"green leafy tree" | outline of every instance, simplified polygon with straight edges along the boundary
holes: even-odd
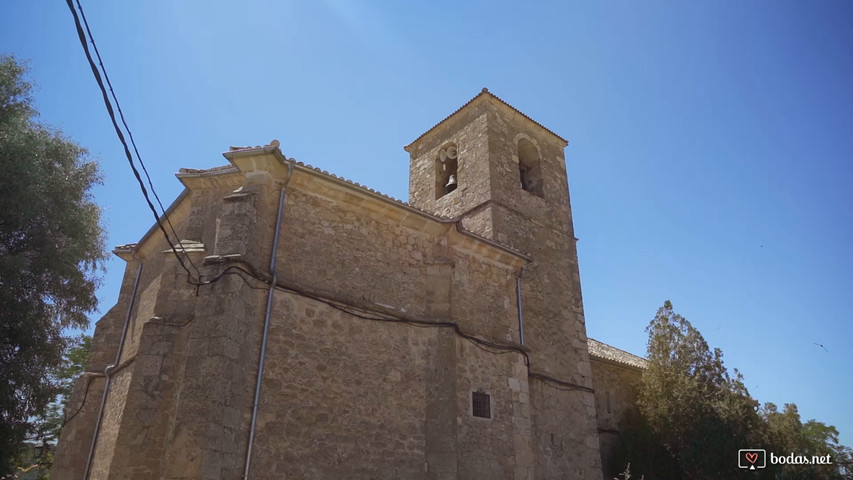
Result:
[[[720,349],[711,350],[699,331],[680,315],[674,312],[671,302],[666,301],[646,330],[649,334],[648,353],[649,367],[645,373],[639,390],[638,407],[653,431],[670,454],[679,471],[689,478],[724,478],[731,474],[737,449],[750,445],[750,433],[761,423],[756,411],[758,403],[751,398],[738,371],[731,377],[723,363]]]
[[[637,408],[633,407],[627,410],[619,423],[621,432],[615,453],[611,458],[610,471],[618,471],[623,468],[629,473],[626,466],[632,466],[634,471],[641,473],[648,479],[678,479],[678,469],[671,455],[664,445],[661,439],[652,428],[646,419]]]
[[[73,390],[74,382],[85,371],[84,367],[91,347],[91,337],[83,335],[69,340],[60,366],[49,375],[56,381],[59,393],[40,416],[35,419],[31,430],[26,440],[27,445],[31,448],[26,448],[17,461],[17,469],[19,473],[32,472],[36,475],[31,478],[46,479],[53,464],[53,453],[62,428],[69,419],[67,409]],[[76,411],[69,414],[74,416]]]
[[[699,331],[683,317],[674,312],[671,302],[666,301],[648,327],[648,365],[638,389],[637,408],[627,413],[620,424],[622,433],[614,467],[622,468],[630,462],[633,470],[654,479],[731,478],[748,473],[750,478],[783,479],[848,479],[851,449],[838,444],[838,430],[814,420],[802,424],[795,404],[786,405],[781,413],[774,404],[767,404],[761,409],[745,388],[742,376],[736,369],[731,375],[725,367],[720,349],[710,349]],[[767,468],[751,472],[737,470],[736,451],[743,448],[764,448],[768,454],[833,455],[833,466],[771,465],[768,458]]]
[[[619,462],[631,462],[637,472],[645,473],[651,478],[729,478],[736,467],[735,461],[737,449],[748,447],[761,421],[756,411],[758,404],[749,394],[739,373],[729,374],[722,361],[722,352],[718,349],[711,350],[699,331],[680,315],[674,312],[671,302],[666,301],[648,327],[648,368],[644,373],[638,391],[637,410],[626,416],[622,423],[621,455],[616,456]]]
[[[101,179],[97,166],[84,149],[66,138],[58,131],[40,123],[31,98],[31,85],[25,80],[26,66],[8,56],[0,56],[0,477],[10,473],[27,437],[35,434],[36,423],[63,388],[55,374],[62,364],[68,340],[64,335],[67,329],[84,328],[88,325],[87,314],[95,309],[97,278],[106,256],[103,232],[99,224],[100,211],[89,192]]]
[[[833,426],[829,426],[816,420],[812,420],[802,423],[796,404],[785,404],[781,413],[774,403],[766,403],[761,410],[761,416],[764,421],[764,444],[767,450],[783,456],[790,454],[801,455],[808,457],[830,455],[832,465],[767,465],[773,470],[776,477],[788,480],[829,480],[853,478],[853,472],[844,470],[845,465],[849,467],[851,459],[851,449],[840,444],[838,439],[839,431]]]

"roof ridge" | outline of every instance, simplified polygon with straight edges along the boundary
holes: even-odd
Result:
[[[180,168],[178,174],[202,174],[206,173],[219,172],[233,169],[236,170],[236,167],[230,164],[226,165],[218,166],[205,169],[185,168]]]
[[[306,163],[293,159],[289,159],[294,161],[298,165],[338,180],[358,188],[378,195],[392,201],[417,210],[440,219],[449,219],[446,217],[435,215],[413,206],[409,203],[387,194],[385,194],[372,188],[349,179],[335,174]]]
[[[619,351],[636,357],[645,359],[645,358],[632,353],[628,351],[601,341],[590,337],[588,337],[588,339],[606,346]]]
[[[462,226],[459,217],[447,217],[429,212],[397,198],[386,194],[367,186],[303,162],[290,158],[296,165],[320,174],[365,192],[372,194],[401,206],[412,210],[443,223],[455,222],[459,230],[496,245],[508,251],[527,258],[526,254],[515,248],[493,239],[487,238],[466,229]],[[228,173],[239,171],[233,164],[206,169],[200,169],[180,168],[178,175],[198,175]],[[262,151],[271,145],[266,146],[244,147],[231,147],[228,153],[245,152],[256,150]]]
[[[603,359],[638,368],[645,368],[648,363],[647,359],[627,351],[600,341],[590,337],[587,337],[588,348],[590,355]],[[628,358],[619,358],[625,356]]]
[[[440,121],[426,131],[404,148],[407,152],[412,145],[420,140],[434,130],[440,125],[452,117],[482,96],[487,95],[511,109],[533,123],[559,139],[568,145],[568,141],[540,123],[530,117],[518,109],[496,95],[490,92],[485,86],[481,91],[481,92]]]

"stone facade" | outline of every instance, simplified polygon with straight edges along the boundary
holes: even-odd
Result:
[[[635,405],[638,385],[646,365],[645,359],[592,339],[588,339],[592,371],[595,385],[595,398],[601,458],[605,479],[613,478],[625,469],[626,465],[613,465],[613,460],[620,433],[620,422],[627,411]]]
[[[183,170],[177,175],[187,188],[166,212],[180,240],[177,255],[155,227],[139,242],[115,250],[129,262],[117,305],[98,323],[86,374],[79,380],[69,408],[75,413],[63,430],[52,479],[164,479],[228,479],[247,478],[460,479],[602,479],[601,452],[610,447],[606,436],[617,430],[612,402],[627,404],[640,369],[626,370],[587,341],[563,148],[567,142],[485,90],[406,148],[411,157],[410,198],[407,204],[287,158],[275,142],[263,147],[233,148],[224,154],[231,164],[208,170]]]

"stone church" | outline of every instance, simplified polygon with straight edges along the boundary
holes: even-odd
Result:
[[[410,156],[409,202],[405,203],[285,156],[276,141],[262,147],[231,148],[224,155],[229,165],[204,170],[182,169],[176,176],[186,187],[155,226],[137,243],[117,247],[113,253],[128,261],[118,302],[97,324],[85,375],[77,381],[56,455],[52,480],[107,479],[562,479],[601,480],[616,438],[620,414],[631,404],[645,360],[587,337],[564,152],[568,142],[485,89],[481,93],[405,147]]]

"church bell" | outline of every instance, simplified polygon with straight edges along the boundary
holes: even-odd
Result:
[[[457,185],[456,175],[452,174],[451,174],[447,183],[445,186],[445,191],[449,193],[450,192],[456,189]]]

